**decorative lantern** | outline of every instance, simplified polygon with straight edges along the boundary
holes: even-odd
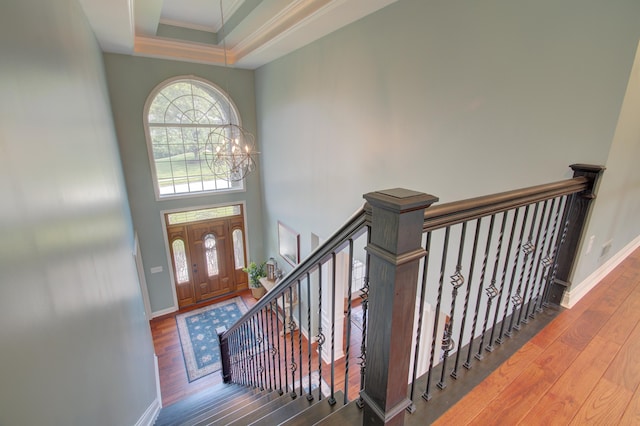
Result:
[[[274,258],[272,256],[266,263],[267,275],[267,279],[271,281],[275,281],[276,279],[276,274],[277,264]]]

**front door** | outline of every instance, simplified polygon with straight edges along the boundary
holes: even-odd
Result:
[[[167,232],[174,272],[176,291],[179,308],[205,300],[247,288],[247,274],[241,270],[245,267],[246,253],[245,249],[244,218],[241,204],[231,210],[227,207],[208,209],[194,212],[167,214]],[[227,215],[203,220],[213,210],[212,216]],[[220,209],[224,209],[221,214]]]
[[[230,244],[226,220],[219,220],[198,224],[187,225],[192,257],[192,266],[195,296],[196,301],[206,300],[235,290],[232,270],[233,260],[231,256],[232,251]]]

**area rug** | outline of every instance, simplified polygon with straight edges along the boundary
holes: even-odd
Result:
[[[224,326],[228,329],[248,310],[240,296],[230,299],[176,316],[176,320],[189,382],[191,382],[221,369],[219,342],[216,330],[219,326]]]

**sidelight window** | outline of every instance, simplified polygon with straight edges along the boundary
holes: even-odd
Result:
[[[238,229],[234,229],[232,236],[234,253],[235,269],[241,269],[245,267],[244,244],[244,238],[242,230]]]
[[[179,285],[189,281],[189,276],[187,259],[185,245],[184,241],[181,239],[175,239],[172,244],[172,248],[174,260],[176,279]]]

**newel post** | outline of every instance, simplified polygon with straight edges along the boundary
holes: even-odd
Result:
[[[586,176],[589,181],[589,188],[579,193],[575,194],[573,203],[569,205],[564,217],[568,224],[564,243],[559,249],[557,257],[557,270],[553,281],[550,286],[547,301],[556,304],[560,304],[565,290],[571,287],[571,281],[573,277],[578,251],[584,238],[589,217],[597,191],[598,183],[606,167],[598,165],[574,164],[570,166],[574,172],[574,177]]]
[[[371,206],[371,219],[370,242],[366,249],[369,256],[369,305],[365,384],[361,397],[364,403],[364,425],[403,425],[405,409],[412,403],[407,397],[407,386],[420,260],[427,254],[421,245],[425,209],[439,199],[428,194],[398,188],[365,194],[364,197]]]
[[[225,326],[221,326],[215,329],[218,336],[220,353],[221,357],[221,366],[223,381],[225,383],[231,383],[231,367],[229,351],[228,340],[222,338],[223,335],[227,330]]]

